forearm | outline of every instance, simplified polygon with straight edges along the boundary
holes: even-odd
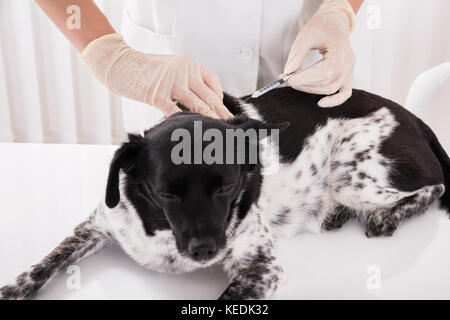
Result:
[[[355,13],[356,14],[359,10],[359,9],[361,6],[364,0],[348,0],[349,3],[353,9]]]
[[[93,40],[107,34],[116,33],[106,17],[96,5],[93,0],[34,0],[65,36],[76,48],[80,52]],[[67,20],[71,14],[66,12],[67,8],[72,5],[77,5],[80,9],[81,28],[69,28],[67,25]]]

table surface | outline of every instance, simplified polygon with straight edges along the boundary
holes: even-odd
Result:
[[[395,299],[450,299],[450,220],[447,214],[435,205],[423,215],[408,220],[389,238],[366,239],[363,226],[355,221],[350,221],[339,230],[327,232],[318,235],[305,233],[281,242],[278,253],[286,272],[286,284],[278,290],[275,299]],[[54,248],[80,222],[92,211],[103,197],[109,162],[115,148],[111,146],[0,143],[0,193],[3,207],[0,213],[0,286],[7,283],[29,266],[36,263]],[[42,299],[216,299],[227,285],[227,278],[219,266],[182,275],[163,275],[142,268],[133,261],[117,246],[110,246],[77,264],[80,270],[79,287],[71,285],[72,273],[64,272],[55,277],[36,298]]]

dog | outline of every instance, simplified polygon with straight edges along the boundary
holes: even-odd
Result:
[[[225,94],[224,103],[234,115],[234,119],[223,121],[188,112],[177,113],[151,128],[143,135],[130,134],[128,139],[116,152],[110,165],[105,199],[84,222],[43,260],[18,276],[13,282],[0,289],[1,299],[23,299],[32,297],[57,272],[99,250],[109,243],[117,242],[128,255],[142,266],[158,272],[179,273],[221,264],[230,276],[230,283],[219,299],[262,299],[270,297],[280,286],[283,270],[273,249],[278,238],[291,236],[303,230],[317,231],[338,228],[354,216],[364,223],[367,237],[390,236],[404,219],[423,213],[438,198],[443,208],[450,210],[450,159],[429,126],[395,102],[355,88],[351,98],[339,107],[319,108],[316,104],[321,97],[284,87],[269,92],[255,99],[248,96],[238,99]],[[228,129],[263,129],[279,131],[277,150],[278,170],[276,174],[264,175],[262,157],[255,163],[174,164],[171,157],[175,144],[171,133],[180,128],[193,135],[197,121],[205,128],[223,133]],[[270,134],[263,140],[271,143],[275,140]],[[258,136],[259,154],[263,138]]]

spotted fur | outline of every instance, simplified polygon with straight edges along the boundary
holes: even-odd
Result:
[[[110,241],[116,241],[129,256],[142,266],[155,271],[170,273],[186,272],[220,263],[229,274],[230,283],[220,299],[263,299],[271,296],[280,285],[283,271],[276,257],[275,247],[278,239],[291,236],[306,229],[315,232],[337,228],[355,215],[365,223],[367,236],[391,235],[404,219],[424,212],[430,204],[441,197],[443,205],[448,209],[450,160],[429,128],[421,121],[393,102],[359,90],[354,90],[352,98],[338,108],[321,109],[315,104],[322,97],[303,93],[285,87],[268,93],[257,99],[245,97],[242,101],[226,95],[224,102],[234,114],[245,114],[252,118],[270,123],[288,120],[292,125],[282,133],[278,147],[269,137],[266,147],[278,148],[275,153],[268,153],[260,159],[263,165],[244,175],[244,182],[230,211],[226,229],[226,245],[215,258],[207,262],[197,262],[181,254],[168,221],[156,214],[146,215],[150,209],[139,203],[139,196],[129,192],[145,193],[145,189],[130,189],[125,169],[120,174],[120,203],[111,209],[102,202],[88,220],[77,227],[72,235],[65,240],[48,256],[27,271],[18,276],[16,280],[0,289],[0,299],[17,299],[30,298],[55,274],[66,266],[96,251]],[[263,175],[264,164],[269,162],[270,157],[279,157],[280,167],[276,174]]]

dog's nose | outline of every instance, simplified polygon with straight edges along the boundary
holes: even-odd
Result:
[[[192,258],[197,261],[207,260],[212,258],[216,255],[217,251],[216,241],[211,238],[200,239],[194,238],[189,241],[188,250],[189,253]]]

